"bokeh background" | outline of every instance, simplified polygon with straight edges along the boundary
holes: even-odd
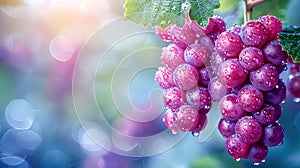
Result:
[[[227,154],[224,145],[225,141],[215,128],[219,119],[217,103],[210,112],[208,130],[198,137],[194,137],[190,134],[172,135],[162,123],[162,115],[164,111],[161,98],[162,92],[153,80],[156,68],[161,65],[159,58],[161,47],[168,45],[158,38],[151,28],[145,28],[128,23],[122,21],[124,0],[0,0],[0,167],[35,168],[117,168],[146,167],[183,168],[196,167],[211,168],[254,167],[249,161],[243,160],[237,162]],[[283,110],[280,122],[285,130],[285,136],[283,146],[269,148],[269,154],[266,162],[256,167],[286,167],[293,168],[300,167],[300,103],[296,103],[288,94],[286,101],[282,104]],[[270,13],[282,19],[284,25],[300,25],[300,20],[298,12],[300,8],[300,0],[269,0],[254,9],[253,18]],[[221,8],[215,12],[225,18],[228,28],[235,23],[241,24],[243,13],[240,0],[221,0]],[[286,82],[289,73],[287,69],[280,77]]]

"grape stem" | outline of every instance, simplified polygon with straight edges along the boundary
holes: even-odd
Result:
[[[252,9],[257,5],[267,0],[244,0],[244,23],[245,23],[251,19],[252,13]]]

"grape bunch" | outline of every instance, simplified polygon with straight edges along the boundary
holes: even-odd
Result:
[[[282,24],[280,20],[274,16],[270,15],[265,15],[256,20],[251,20],[241,26],[236,26],[220,34],[215,42],[215,47],[216,53],[220,56],[223,61],[214,69],[217,69],[217,80],[223,88],[231,89],[229,93],[222,97],[222,94],[215,99],[220,99],[219,106],[222,117],[218,125],[218,129],[222,136],[226,138],[226,151],[237,160],[244,158],[251,160],[256,165],[265,161],[268,153],[268,147],[280,145],[283,143],[283,129],[278,121],[281,115],[281,110],[280,103],[285,100],[286,92],[286,87],[278,75],[286,68],[287,53],[282,50],[277,34],[282,31]],[[209,93],[218,95],[218,89],[212,89]]]
[[[295,102],[300,102],[300,63],[296,63],[291,59],[293,58],[289,57],[288,62],[290,66],[290,74],[288,78],[287,85],[288,91],[291,97],[293,97]]]
[[[201,28],[195,21],[191,21],[187,15],[186,23],[181,27],[174,24],[168,25],[164,30],[157,26],[156,32],[164,41],[172,43],[162,49],[161,59],[163,66],[159,67],[155,75],[155,80],[160,87],[165,90],[163,94],[163,98],[166,111],[163,121],[168,128],[175,134],[179,131],[186,132],[190,131],[196,137],[205,126],[207,121],[206,114],[209,112],[212,101],[211,96],[208,90],[208,86],[211,78],[211,74],[210,57],[213,57],[214,53],[214,42],[219,34],[226,30],[225,23],[220,17],[216,17],[210,18],[208,25],[205,29]]]

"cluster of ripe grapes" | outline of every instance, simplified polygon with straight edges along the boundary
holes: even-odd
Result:
[[[282,49],[277,36],[282,30],[282,25],[280,20],[274,16],[270,15],[260,17],[258,20],[253,20],[249,21],[240,27],[237,26],[219,35],[215,43],[216,52],[225,60],[220,65],[218,69],[218,78],[220,82],[228,88],[232,89],[230,93],[225,96],[220,100],[219,107],[223,117],[220,121],[218,126],[219,132],[226,138],[226,148],[228,153],[238,160],[241,158],[247,158],[255,164],[265,161],[268,151],[268,147],[276,146],[282,144],[283,140],[283,129],[279,124],[278,120],[281,115],[281,110],[280,103],[285,100],[286,92],[286,87],[280,78],[279,80],[279,74],[285,69],[288,56]]]
[[[204,30],[196,22],[188,19],[183,27],[172,24],[164,29],[156,28],[156,32],[163,40],[172,43],[162,49],[161,59],[164,66],[159,68],[155,76],[155,80],[161,88],[166,89],[163,94],[166,111],[163,121],[174,134],[180,130],[184,132],[189,131],[197,135],[205,126],[207,120],[206,115],[209,111],[212,101],[219,101],[219,107],[222,117],[218,125],[219,132],[226,138],[226,151],[237,160],[241,158],[249,159],[255,164],[265,161],[268,151],[268,147],[280,145],[283,141],[283,130],[278,121],[281,111],[280,103],[284,101],[286,96],[286,86],[278,76],[286,67],[287,53],[283,51],[279,43],[278,33],[282,31],[282,22],[273,15],[265,15],[256,20],[249,21],[242,26],[234,26],[226,31],[225,22],[219,17],[210,18],[208,25]],[[297,64],[298,71],[293,75],[297,77],[295,84],[299,86],[299,65]]]
[[[171,42],[168,46],[162,49],[161,60],[164,67],[159,67],[155,75],[155,79],[159,86],[166,91],[163,93],[164,103],[167,110],[163,120],[165,124],[173,133],[177,133],[179,130],[183,132],[189,131],[194,135],[198,135],[201,130],[205,127],[207,120],[206,114],[210,111],[212,100],[208,88],[210,80],[210,71],[209,61],[214,53],[214,42],[219,34],[226,31],[225,22],[219,17],[210,18],[207,28],[203,29],[194,21],[188,19],[182,28],[174,24],[171,24],[164,29],[159,28],[155,29],[157,33],[164,41]]]

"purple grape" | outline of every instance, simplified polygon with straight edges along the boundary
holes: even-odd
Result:
[[[207,35],[210,40],[211,41],[214,46],[215,44],[216,39],[217,40],[219,33],[217,33],[211,32],[213,33],[210,33]]]
[[[264,54],[267,61],[268,61],[274,65],[276,65],[285,64],[285,62],[288,56],[287,52],[282,50],[282,48],[278,40],[274,40],[270,42],[263,48],[263,50]]]
[[[179,108],[183,103],[184,105],[184,97],[185,93],[183,91],[176,87],[172,87],[168,89],[163,93],[163,94],[165,106],[171,109],[175,109]]]
[[[235,126],[236,122],[225,120],[227,119],[223,118],[219,121],[218,128],[219,131],[223,137],[227,138],[234,134],[235,132]]]
[[[217,33],[219,34],[225,31],[226,29],[226,25],[223,19],[219,16],[216,16],[209,18],[209,21],[204,31],[206,33],[204,34]]]
[[[181,42],[187,45],[193,44],[195,42],[196,38],[196,34],[191,28],[189,23],[188,22],[184,24],[182,28],[178,27],[180,28],[175,29],[175,36],[173,40],[172,40],[175,44],[179,42]]]
[[[215,42],[215,49],[218,54],[222,57],[226,59],[231,58],[236,58],[240,55],[239,54],[243,48],[243,44],[240,38],[240,36],[232,31],[228,31],[221,33],[218,37],[218,38]]]
[[[238,104],[237,99],[237,95],[233,94],[229,94],[225,96],[220,100],[219,107],[221,113],[224,118],[230,121],[236,121],[240,118],[248,114],[247,113],[247,112],[243,110],[241,106]]]
[[[247,76],[247,72],[239,62],[238,59],[228,59],[221,64],[218,69],[218,74],[220,82],[229,88],[233,88],[238,86],[242,84],[245,80]]]
[[[227,152],[237,160],[241,159],[239,158],[244,158],[246,157],[250,147],[250,144],[245,143],[241,141],[237,134],[234,134],[227,138],[226,143],[226,148]]]
[[[199,84],[202,86],[207,87],[210,81],[210,75],[206,67],[201,67],[203,68],[199,69]]]
[[[167,128],[171,130],[174,134],[178,132],[179,129],[177,127],[174,123],[177,118],[176,113],[173,113],[175,112],[171,109],[167,109],[163,119],[163,121]]]
[[[208,90],[210,94],[213,101],[220,101],[226,94],[230,93],[231,89],[228,88],[219,81],[218,77],[213,77],[215,78],[212,78],[208,85]]]
[[[198,114],[199,118],[197,122],[191,130],[190,128],[190,130],[194,136],[197,136],[201,130],[202,131],[204,129],[207,123],[207,117],[205,113],[200,113]]]
[[[287,83],[287,87],[290,94],[293,98],[300,98],[300,73],[298,72],[289,76],[289,79]]]
[[[274,123],[278,120],[281,115],[281,107],[279,105],[275,105],[265,104],[264,107],[257,112],[253,113],[253,115],[260,123],[264,125],[268,125]]]
[[[258,142],[262,136],[263,130],[261,124],[252,116],[244,116],[238,120],[235,126],[235,132],[244,143],[251,144]]]
[[[258,89],[264,91],[268,91],[274,89],[278,81],[279,77],[278,71],[274,65],[268,63],[268,64],[263,65],[263,66],[256,70],[251,72],[250,75],[250,79],[252,84]]]
[[[214,16],[213,18],[212,16],[213,23],[214,21],[214,25],[211,32],[217,33],[219,34],[225,31],[226,31],[226,25],[223,19],[219,16]]]
[[[264,58],[263,54],[261,50],[255,47],[247,47],[242,50],[239,55],[239,61],[242,66],[247,70],[252,71],[257,69],[263,65],[264,63]]]
[[[278,33],[282,31],[282,24],[280,20],[276,17],[272,15],[268,14],[269,15],[261,16],[259,19],[260,22],[264,24],[264,26],[268,29],[269,33],[268,32],[269,40],[273,40],[277,39],[277,37]]]
[[[255,47],[260,48],[267,42],[268,37],[268,33],[269,33],[265,26],[260,22],[258,21],[249,21],[244,25],[242,26],[240,34],[241,38],[241,39],[246,46],[251,46]]]
[[[270,103],[274,105],[277,105],[281,103],[285,100],[286,96],[286,87],[284,83],[279,79],[277,84],[274,89],[270,90],[271,91],[264,92],[264,95],[266,102]]]
[[[159,67],[158,70],[155,75],[155,80],[156,82],[161,88],[166,89],[171,88],[169,87],[174,87],[175,85],[173,81],[173,74],[164,67]]]
[[[264,133],[262,137],[262,143],[265,145],[270,147],[280,145],[283,143],[284,134],[284,130],[283,129],[278,123],[274,123],[274,124],[269,125],[264,128]]]
[[[283,72],[283,71],[287,70],[287,62],[285,61],[283,62],[277,66],[278,75],[279,74]],[[300,69],[299,70],[300,72]]]
[[[255,143],[257,144],[252,144],[250,147],[248,154],[248,159],[252,161],[253,163],[257,165],[261,162],[265,160],[268,154],[268,148],[266,146],[259,143]]]
[[[162,63],[166,68],[172,72],[172,71],[176,69],[176,67],[183,63],[185,63],[184,58],[184,50],[180,48],[174,44],[169,44],[168,46],[163,48],[162,50],[161,59]]]
[[[207,48],[210,53],[214,52],[214,41],[210,41],[212,40],[207,36],[202,36],[204,37],[200,37],[198,40],[198,44]]]
[[[210,57],[210,63],[214,77],[215,75],[216,77],[218,69],[221,64],[221,63],[225,61],[225,58],[221,57],[217,52],[213,52]]]
[[[210,55],[210,51],[204,46],[202,46],[198,44],[191,44],[185,49],[184,54],[184,59],[186,62],[187,63],[198,68],[202,66],[207,62]]]
[[[207,89],[203,87],[199,86],[189,90],[187,90],[186,95],[187,103],[192,106],[194,106],[199,109],[209,109],[211,105],[211,98],[209,93]]]
[[[246,85],[239,91],[237,96],[237,100],[240,106],[246,111],[251,112],[255,112],[261,108],[264,103],[264,98],[262,92],[255,88],[253,85],[249,84],[247,85]]]
[[[184,105],[175,111],[178,113],[176,113],[177,117],[174,123],[178,129],[179,129],[183,132],[186,132],[195,127],[198,122],[199,118],[199,114],[197,109],[191,106],[187,105]]]
[[[193,88],[197,86],[199,78],[199,73],[197,69],[195,67],[185,63],[180,65],[174,70],[173,75],[173,79],[175,84],[179,89],[184,90],[188,90]]]

